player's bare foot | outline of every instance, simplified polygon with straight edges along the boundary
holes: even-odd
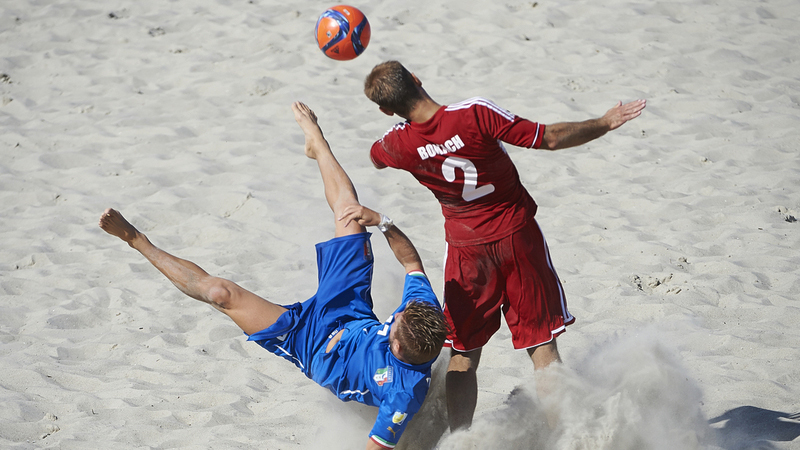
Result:
[[[104,211],[100,218],[99,223],[100,228],[108,233],[121,239],[132,246],[135,239],[144,236],[132,225],[116,210],[109,208]]]
[[[327,146],[322,131],[317,122],[317,116],[308,106],[301,102],[293,102],[292,107],[296,121],[303,131],[305,138],[305,155],[312,159],[316,159],[316,153],[320,145]]]

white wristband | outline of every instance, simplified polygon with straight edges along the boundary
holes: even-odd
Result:
[[[380,215],[381,219],[380,222],[377,226],[379,230],[383,233],[387,232],[393,225],[393,221],[390,218],[383,214]]]

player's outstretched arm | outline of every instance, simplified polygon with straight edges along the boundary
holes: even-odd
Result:
[[[387,240],[397,259],[403,266],[407,273],[418,271],[424,273],[424,268],[420,256],[408,237],[396,226],[392,225],[387,231],[383,233]]]
[[[628,121],[638,117],[646,105],[646,100],[638,100],[625,104],[619,102],[605,113],[602,117],[581,122],[563,122],[546,126],[542,145],[542,149],[557,150],[582,145],[600,137],[608,132],[618,128]]]
[[[424,272],[424,270],[420,256],[410,240],[400,229],[391,224],[383,233],[390,247],[398,260],[403,266],[407,273],[414,271],[419,271]],[[382,217],[381,214],[361,205],[351,205],[345,208],[338,220],[344,222],[345,228],[352,220],[363,226],[378,226],[381,222]]]

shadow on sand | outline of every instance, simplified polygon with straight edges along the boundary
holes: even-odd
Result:
[[[778,448],[771,442],[788,442],[797,439],[800,434],[800,413],[789,414],[750,406],[743,406],[731,410],[719,416],[709,420],[710,425],[722,424],[714,427],[717,433],[718,445],[727,450],[769,450]]]

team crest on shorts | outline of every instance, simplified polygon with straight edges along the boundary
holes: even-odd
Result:
[[[374,381],[379,385],[377,386],[382,386],[387,383],[391,383],[393,380],[393,366],[387,366],[389,367],[378,369],[373,377]]]

